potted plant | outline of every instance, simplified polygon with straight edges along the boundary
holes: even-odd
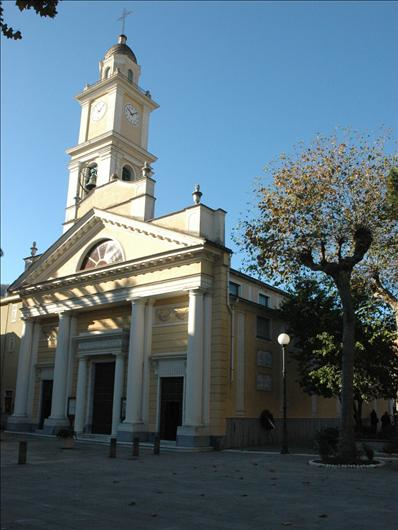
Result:
[[[62,441],[62,448],[67,449],[75,448],[74,447],[75,433],[71,427],[66,427],[58,430],[56,434],[57,438],[61,439]]]

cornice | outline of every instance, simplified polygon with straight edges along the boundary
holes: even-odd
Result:
[[[121,74],[116,73],[108,78],[99,81],[89,86],[82,92],[76,95],[75,99],[83,105],[86,102],[98,97],[99,93],[103,93],[104,91],[115,90],[120,85],[128,91],[133,93],[135,98],[143,105],[153,110],[158,108],[159,106],[154,100],[146,95],[143,90],[138,87],[139,86],[130,82]]]
[[[85,155],[91,151],[95,151],[113,146],[122,150],[126,150],[126,147],[134,150],[142,156],[142,159],[151,164],[157,161],[157,157],[148,151],[124,137],[120,134],[113,130],[104,133],[94,138],[70,148],[66,149],[66,153],[71,156],[79,156],[83,151]],[[71,163],[75,161],[72,159]]]
[[[122,276],[139,274],[153,270],[157,270],[184,262],[188,263],[203,257],[214,260],[219,258],[210,249],[205,249],[201,244],[196,247],[191,247],[187,249],[168,252],[155,255],[142,259],[137,259],[121,264],[116,264],[93,271],[88,272],[82,271],[60,278],[56,278],[21,287],[19,291],[21,297],[27,297],[32,294],[58,290],[64,288],[69,288],[85,283],[95,283],[99,281],[110,281],[115,278]]]

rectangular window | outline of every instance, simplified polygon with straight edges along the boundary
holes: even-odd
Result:
[[[17,318],[18,305],[16,304],[12,304],[11,307],[11,318],[10,316],[11,322],[16,322]]]
[[[257,338],[266,339],[270,340],[271,336],[270,329],[270,319],[265,318],[258,316],[257,317],[257,330],[256,334]]]
[[[259,304],[260,304],[266,307],[269,307],[269,297],[263,294],[259,294]]]
[[[229,294],[235,297],[239,297],[240,285],[233,282],[229,282]]]
[[[5,391],[4,404],[4,412],[7,414],[11,414],[13,411],[13,391],[11,390],[7,390]]]
[[[272,391],[272,380],[271,376],[263,374],[257,374],[256,383],[256,390],[265,391]]]

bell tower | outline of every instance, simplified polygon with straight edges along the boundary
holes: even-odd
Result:
[[[151,177],[152,172],[150,166],[157,158],[147,151],[148,143],[149,115],[154,109],[158,108],[158,104],[152,100],[150,92],[139,87],[139,81],[141,70],[134,53],[126,43],[128,38],[123,34],[118,37],[118,43],[111,47],[99,63],[99,80],[91,85],[86,85],[84,90],[75,97],[81,106],[81,114],[78,144],[66,151],[71,157],[69,168],[69,182],[64,229],[68,229],[90,209],[95,207],[106,210],[111,206],[114,212],[118,202],[130,206],[117,209],[119,213],[146,220],[154,216],[154,181]]]

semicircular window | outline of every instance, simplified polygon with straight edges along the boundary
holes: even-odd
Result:
[[[106,240],[98,243],[92,247],[85,257],[82,263],[81,270],[86,270],[106,266],[123,261],[123,254],[120,245],[116,242],[112,240]]]

